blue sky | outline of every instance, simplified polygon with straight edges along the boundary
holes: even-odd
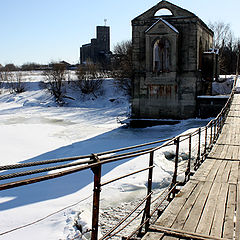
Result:
[[[111,28],[111,46],[121,41],[131,39],[131,20],[160,1],[154,0],[57,0],[0,0],[1,11],[0,16],[0,27],[1,31],[0,44],[0,64],[4,65],[8,63],[12,63],[19,65],[29,62],[46,63],[53,61],[64,60],[73,63],[77,63],[79,59],[79,47],[83,44],[88,43],[90,39],[95,37],[95,27],[98,25],[104,25],[104,19],[108,19],[107,23]],[[169,1],[194,13],[205,22],[223,21],[230,24],[233,31],[236,37],[240,37],[240,23],[239,19],[240,11],[240,0],[230,0],[226,1],[218,0],[169,0]]]

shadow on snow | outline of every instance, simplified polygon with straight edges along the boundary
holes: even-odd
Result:
[[[96,153],[148,142],[173,137],[191,128],[203,126],[209,121],[207,120],[190,119],[183,121],[179,124],[171,126],[158,126],[142,129],[129,129],[121,127],[89,139],[74,143],[70,145],[59,148],[22,162],[23,163],[38,161],[49,159],[63,158],[73,156],[88,155],[86,154]],[[6,190],[0,192],[0,197],[14,197],[14,199],[4,202],[0,204],[0,210],[5,210],[30,204],[43,201],[54,199],[75,193],[93,181],[93,174],[90,169],[48,181]],[[117,166],[129,160],[129,159],[103,165],[102,174],[103,176]],[[1,181],[1,185],[3,183],[20,180],[25,178],[18,178],[13,180],[13,179]],[[5,174],[13,173],[13,170],[11,170],[2,172]],[[23,168],[22,171],[30,170],[36,168]],[[84,198],[86,196],[79,196],[79,200]],[[44,166],[40,166],[40,168],[44,168]]]

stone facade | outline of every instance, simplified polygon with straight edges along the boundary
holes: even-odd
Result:
[[[197,96],[206,94],[209,89],[210,83],[203,80],[201,70],[203,53],[211,48],[213,43],[213,33],[202,20],[192,13],[166,1],[162,1],[144,13],[132,20],[133,63],[135,77],[133,87],[132,114],[132,118],[139,118],[156,119],[162,118],[183,119],[197,116],[196,110],[197,106]],[[171,15],[158,15],[159,11],[167,9]]]
[[[82,64],[86,62],[86,61],[90,61],[94,63],[102,63],[107,61],[108,60],[108,56],[110,53],[110,27],[106,26],[97,26],[96,28],[97,38],[95,38],[91,39],[91,43],[85,44],[80,48],[80,63]]]

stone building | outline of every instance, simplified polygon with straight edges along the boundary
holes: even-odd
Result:
[[[80,48],[80,63],[82,64],[86,62],[86,61],[90,61],[94,63],[103,63],[107,61],[110,53],[110,27],[108,26],[97,26],[96,29],[97,38],[95,38],[91,39],[91,43],[85,44]]]
[[[208,50],[212,48],[213,42],[213,33],[202,20],[194,14],[167,1],[162,1],[136,18],[132,20],[133,63],[135,77],[133,87],[132,114],[132,118],[140,118],[155,119],[164,118],[181,119],[195,117],[197,114],[197,96],[206,94],[211,91],[211,84],[212,78],[204,79],[202,69],[203,69],[204,55],[213,55],[213,60],[216,54],[212,51]]]

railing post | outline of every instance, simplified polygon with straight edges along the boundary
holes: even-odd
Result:
[[[174,143],[176,146],[176,150],[175,163],[175,167],[173,176],[172,183],[170,187],[170,190],[177,182],[177,177],[178,167],[179,149],[180,137],[177,137],[174,142]],[[176,187],[175,187],[172,192],[173,199],[175,197],[176,191]]]
[[[220,131],[220,122],[221,114],[217,120],[217,139],[219,137]]]
[[[146,219],[148,219],[145,225],[145,231],[146,233],[149,229],[150,223],[150,217],[151,201],[151,195],[150,195],[147,200],[146,203],[146,209],[145,207],[146,215]],[[149,169],[148,182],[148,190],[147,195],[149,195],[152,191],[152,182],[153,172],[153,168],[151,168]],[[154,156],[154,152],[152,151],[151,153],[150,151],[149,167],[152,167],[153,165]]]
[[[216,138],[216,120],[214,120],[214,137],[213,140],[215,144]]]
[[[222,115],[221,122],[221,132],[223,127],[223,126],[225,122],[225,118],[226,110],[224,110]]]
[[[94,178],[93,201],[92,220],[92,231],[91,240],[97,240],[98,238],[98,231],[99,213],[100,200],[101,184],[101,165],[92,168],[92,170],[94,174]],[[97,162],[101,162],[100,161],[97,155],[93,154],[91,158]]]
[[[195,170],[199,167],[200,163],[201,155],[201,128],[199,128],[198,133],[198,138],[199,136],[198,143],[198,153],[197,158],[195,164]]]
[[[190,174],[191,170],[191,139],[192,137],[190,133],[189,138],[189,153],[188,160],[187,169],[185,173],[185,181],[186,183],[189,179]]]
[[[207,132],[208,129],[206,125],[205,130],[205,142],[204,155],[205,156],[207,152],[207,138],[208,130]]]
[[[211,127],[210,140],[210,149],[212,147],[213,141],[213,128],[212,130],[213,126],[213,120],[211,123]]]

